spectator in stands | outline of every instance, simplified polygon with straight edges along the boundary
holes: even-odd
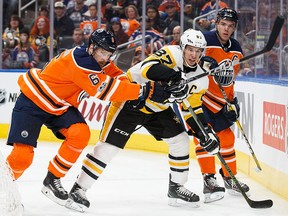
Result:
[[[116,17],[121,17],[119,18],[124,19],[128,18],[125,13],[125,9],[130,5],[134,3],[133,2],[132,0],[113,0],[108,2],[108,0],[105,2],[107,3],[106,5],[105,16],[107,20],[111,20],[111,18]]]
[[[151,24],[149,18],[146,16],[140,18],[140,23],[142,27],[143,22],[142,22],[144,17],[146,20],[146,29],[145,36],[151,36],[145,39],[146,48],[149,54],[151,54],[156,51],[160,49],[164,46],[164,39],[162,34],[156,30],[151,27]],[[134,32],[133,32],[129,39],[129,41],[133,41],[133,40],[142,38],[142,28],[140,27]],[[136,42],[129,46],[136,46],[141,45],[142,41],[141,40]]]
[[[18,15],[12,15],[10,18],[9,25],[5,28],[3,33],[2,38],[4,42],[4,46],[12,50],[16,47],[19,41],[20,31],[23,27],[24,25],[21,19]]]
[[[207,16],[207,20],[210,21],[211,25],[214,25],[215,27],[216,10],[216,0],[211,0],[205,4],[202,8],[200,14],[201,15],[206,14],[212,11],[215,11],[215,13],[213,13]],[[228,8],[228,5],[224,2],[220,0],[218,1],[218,5],[219,9],[224,8]]]
[[[123,27],[124,32],[129,36],[131,36],[132,33],[140,27],[140,23],[137,21],[139,18],[139,14],[137,9],[135,5],[130,5],[125,8],[125,13],[127,18],[125,19],[121,19],[121,23]]]
[[[45,17],[49,18],[49,10],[47,6],[41,6],[39,10],[38,16],[47,16]]]
[[[163,32],[165,36],[165,41],[166,43],[170,43],[172,39],[172,32],[175,26],[181,25],[180,24],[180,15],[178,12],[179,4],[177,1],[173,0],[167,0],[162,3],[159,8],[164,8],[164,10],[167,15],[167,16],[164,21],[165,29]]]
[[[47,17],[43,16],[38,16],[36,19],[34,24],[30,32],[30,36],[31,46],[34,50],[37,57],[38,57],[37,61],[41,62],[43,66],[49,59],[49,48],[48,48],[50,44],[47,43],[48,42],[50,43],[50,35],[49,37],[50,31],[50,25],[49,20]],[[56,46],[56,42],[54,42],[55,44]]]
[[[87,16],[85,15],[84,19],[85,20],[80,23],[80,29],[82,29],[85,36],[85,40],[88,41],[89,37],[92,32],[98,28],[98,22],[97,9],[97,5],[95,4],[91,4],[87,12],[88,12],[90,16]],[[105,30],[106,28],[106,24],[103,23],[105,22],[101,19],[100,29],[101,28]]]
[[[75,28],[73,34],[73,43],[71,47],[72,48],[78,46],[83,46],[85,45],[84,40],[84,36],[83,31],[79,28]]]
[[[172,5],[176,7],[177,12],[180,12],[180,5],[178,1],[176,0],[164,0],[159,6],[158,8],[161,18],[165,19],[167,16],[166,8],[169,4],[170,6]]]
[[[55,2],[54,7],[55,16],[54,19],[54,26],[56,33],[57,36],[59,37],[68,36],[72,36],[74,28],[74,24],[71,18],[65,14],[66,8],[66,6],[61,2]]]
[[[135,50],[135,54],[132,61],[131,66],[131,67],[142,61],[142,46],[138,46]],[[145,53],[144,58],[148,57],[148,53],[146,48],[145,50]]]
[[[146,5],[146,12],[148,8],[148,7],[153,6],[156,8],[157,8],[157,11],[159,14],[158,10],[158,8],[163,1],[164,0],[147,0],[145,1]],[[142,1],[138,1],[137,4],[138,11],[140,16],[142,16]],[[147,13],[146,14],[147,16]]]
[[[11,63],[10,68],[26,68],[28,69],[33,67],[36,66],[36,61],[34,60],[35,54],[34,50],[31,47],[31,45],[29,41],[29,29],[27,28],[22,28],[20,31],[20,41],[19,43],[15,48],[12,53]]]
[[[201,11],[202,7],[206,4],[207,0],[185,0],[185,4],[184,9],[185,10],[184,14],[189,14],[189,18],[195,19],[194,18],[199,16]]]
[[[84,14],[88,9],[88,6],[84,4],[84,1],[86,0],[75,0],[74,5],[74,7],[68,8],[66,14],[73,20],[74,24],[75,27],[79,27],[79,24],[83,21],[84,17],[83,13]]]
[[[147,6],[146,14],[147,16],[150,20],[152,27],[161,33],[163,33],[165,26],[162,19],[161,20],[160,15],[157,7],[151,4]]]
[[[203,17],[199,19],[198,24],[200,28],[201,31],[203,32],[210,31],[214,29],[215,29],[215,23],[213,23],[206,18],[207,17]]]
[[[170,44],[171,45],[179,45],[180,43],[180,39],[181,27],[179,26],[175,26],[172,32],[173,38],[173,39]]]
[[[110,21],[110,26],[109,30],[114,33],[115,41],[117,46],[121,44],[126,43],[128,41],[129,37],[124,31],[119,17],[113,17]],[[124,46],[123,48],[125,48]]]

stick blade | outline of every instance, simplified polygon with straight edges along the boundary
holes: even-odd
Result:
[[[250,202],[248,202],[251,208],[271,208],[273,205],[273,201],[269,199],[269,200],[256,201],[250,200],[248,201]]]
[[[265,46],[266,51],[270,51],[273,47],[279,35],[285,20],[283,16],[280,15],[279,14],[275,20],[272,31],[271,32],[270,36],[267,43],[266,48]]]

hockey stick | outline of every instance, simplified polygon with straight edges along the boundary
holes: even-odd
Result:
[[[247,195],[241,186],[239,182],[235,176],[232,172],[230,168],[227,164],[226,162],[219,152],[218,151],[217,155],[220,161],[223,165],[232,179],[236,186],[243,196],[251,208],[269,208],[273,206],[273,201],[269,199],[270,200],[265,200],[257,201],[251,200]],[[203,134],[207,137],[209,137],[209,136],[204,127],[201,121],[199,121],[199,120],[193,109],[187,100],[188,99],[184,99],[183,101],[186,107],[188,107],[188,109],[196,123],[200,129]]]
[[[265,53],[266,52],[270,51],[273,47],[279,35],[285,20],[283,16],[279,15],[278,15],[274,22],[273,29],[272,27],[271,33],[269,37],[268,41],[265,47],[261,50],[251,54],[244,57],[239,60],[234,60],[233,62],[233,66],[243,62],[252,58],[260,55]]]
[[[266,52],[270,51],[273,47],[279,35],[285,20],[284,21],[284,17],[279,15],[275,20],[272,30],[267,43],[265,47],[261,50],[246,56],[240,59],[241,60],[237,59],[232,62],[232,66],[238,65],[239,64],[250,59],[265,53]],[[196,75],[198,76],[191,77],[185,80],[180,80],[182,81],[178,84],[180,85],[184,85],[201,78],[210,75],[214,75],[218,72],[224,69],[223,66],[219,66],[209,71],[207,71],[202,74]],[[178,87],[179,86],[170,86],[165,89],[168,91],[170,91]]]
[[[259,171],[263,170],[262,169],[258,160],[256,157],[256,154],[255,154],[253,149],[245,133],[241,124],[237,118],[236,123],[242,134],[245,140],[249,150],[256,164]],[[232,110],[233,110],[233,108],[229,99],[226,93],[218,79],[217,76],[214,76],[214,78],[218,85],[225,100],[227,104],[229,109]]]

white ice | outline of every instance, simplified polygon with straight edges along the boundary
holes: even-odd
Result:
[[[79,213],[58,205],[50,200],[41,193],[42,182],[46,175],[49,160],[56,154],[60,143],[56,143],[40,142],[35,150],[35,155],[33,163],[20,179],[16,181],[21,195],[24,206],[24,216],[74,216],[78,215],[97,216],[198,216],[240,216],[244,215],[255,216],[288,216],[288,202],[250,179],[242,173],[238,173],[238,179],[248,184],[251,190],[250,200],[259,200],[272,199],[274,203],[273,207],[268,209],[252,209],[242,196],[237,197],[226,194],[223,200],[208,204],[203,204],[202,181],[202,177],[197,162],[191,159],[189,178],[186,187],[199,195],[201,200],[199,208],[177,207],[168,206],[167,201],[168,178],[169,168],[166,154],[156,153],[125,149],[116,156],[106,168],[103,174],[88,192],[87,195],[91,203],[90,208],[84,213]],[[63,186],[69,191],[73,184],[80,170],[82,161],[87,152],[91,151],[93,146],[89,145],[81,155],[76,164],[62,180]],[[12,148],[5,145],[5,140],[0,140],[1,151],[5,158],[10,152]],[[221,177],[217,174],[218,182],[223,185]]]

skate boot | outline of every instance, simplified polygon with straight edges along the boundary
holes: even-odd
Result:
[[[78,211],[83,213],[90,206],[90,202],[88,200],[86,196],[86,190],[84,190],[81,186],[76,183],[75,183],[71,190],[67,201],[65,207],[73,210]]]
[[[189,206],[195,208],[200,206],[199,204],[200,198],[199,200],[199,196],[185,188],[184,186],[174,182],[173,183],[170,179],[169,183],[169,187],[168,194],[169,199],[168,204],[171,206],[179,207],[180,206]]]
[[[48,173],[46,177],[43,182],[44,186],[41,191],[43,194],[53,201],[62,206],[64,206],[68,198],[68,193],[63,187],[61,183],[60,178],[55,177],[52,173],[48,171]]]
[[[228,193],[228,194],[236,196],[241,195],[241,192],[236,185],[231,177],[225,177],[221,168],[219,171],[223,178],[225,188],[227,189]],[[251,196],[250,195],[249,189],[250,190],[249,186],[242,182],[238,180],[239,183],[242,188],[247,195],[247,196]]]
[[[204,203],[208,203],[213,202],[219,200],[223,198],[225,193],[225,188],[220,186],[219,185],[214,174],[210,174],[206,173],[207,174],[203,174],[204,185],[203,192],[205,196],[205,198]]]

